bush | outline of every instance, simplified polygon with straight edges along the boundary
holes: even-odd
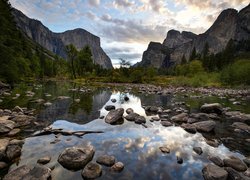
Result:
[[[241,85],[239,84],[246,85],[250,85],[250,60],[239,60],[224,68],[221,73],[220,78],[222,82],[222,83],[230,85]]]

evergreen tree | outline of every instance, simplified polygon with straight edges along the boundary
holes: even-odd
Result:
[[[195,60],[197,56],[196,52],[196,48],[194,47],[192,50],[189,60],[190,61]]]
[[[185,55],[183,54],[181,61],[181,63],[182,65],[187,63],[187,61]]]
[[[77,57],[78,51],[77,53],[77,49],[73,46],[75,45],[71,44],[66,46],[66,51],[68,58],[68,59],[70,62],[70,68],[74,79],[76,79],[76,75],[74,63]]]

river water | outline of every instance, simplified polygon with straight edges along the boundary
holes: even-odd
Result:
[[[85,87],[81,85],[76,85],[72,83],[58,82],[48,82],[38,85],[20,85],[12,91],[12,96],[8,97],[1,97],[0,109],[8,108],[11,109],[17,105],[21,107],[34,108],[38,122],[42,123],[44,127],[49,126],[53,128],[61,128],[66,131],[101,131],[104,133],[99,133],[87,134],[81,137],[60,135],[57,139],[54,134],[34,137],[30,136],[34,131],[22,131],[18,136],[19,139],[25,138],[25,143],[22,148],[22,153],[19,161],[13,164],[9,169],[14,169],[22,165],[35,165],[38,159],[44,156],[51,156],[51,162],[45,166],[53,167],[52,175],[52,179],[64,180],[69,179],[82,179],[81,175],[81,171],[70,171],[62,167],[57,161],[59,155],[65,148],[75,146],[82,146],[90,144],[95,147],[95,153],[93,161],[100,155],[106,154],[115,156],[117,161],[123,162],[125,166],[124,170],[119,173],[110,172],[110,168],[103,166],[102,176],[98,179],[202,179],[202,168],[210,161],[206,158],[210,155],[217,155],[223,159],[231,155],[239,157],[241,159],[250,156],[250,144],[242,141],[242,135],[236,134],[230,126],[233,123],[229,120],[224,119],[216,121],[216,127],[213,133],[205,134],[198,133],[194,134],[190,134],[178,126],[164,127],[157,121],[151,122],[150,119],[159,115],[155,114],[147,114],[142,106],[154,106],[161,107],[165,109],[173,109],[174,102],[185,102],[185,108],[190,112],[198,112],[201,105],[205,103],[215,102],[219,102],[225,107],[230,107],[234,110],[239,110],[245,113],[250,113],[250,102],[241,100],[241,105],[234,105],[228,98],[224,98],[213,96],[206,96],[198,98],[192,98],[193,95],[172,94],[168,95],[146,94],[141,94],[136,91],[131,90],[130,92],[125,91],[126,87]],[[112,125],[105,123],[104,119],[100,119],[101,116],[106,116],[108,112],[103,108],[107,105],[114,105],[118,108],[121,107],[125,109],[131,108],[137,113],[146,117],[146,124],[147,128],[141,125],[130,122],[124,119],[124,123],[117,125]],[[207,140],[217,140],[221,144],[217,147],[213,147],[207,144]],[[44,102],[51,102],[52,106],[46,106],[33,102],[38,99],[44,99]],[[158,147],[165,146],[170,147],[170,154],[163,154]],[[201,147],[203,152],[200,156],[193,151],[193,147]],[[178,164],[176,158],[178,156],[183,157],[183,164]],[[27,91],[35,92],[35,95],[31,97],[26,97]],[[231,137],[230,143],[224,143],[221,139]],[[58,96],[67,96],[70,98],[64,98],[58,99]],[[124,101],[124,96],[129,97],[129,101]],[[13,98],[16,94],[20,94],[19,98]],[[110,99],[116,99],[115,104]],[[54,143],[56,138],[58,142]]]

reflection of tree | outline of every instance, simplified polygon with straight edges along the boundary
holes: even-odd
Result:
[[[87,115],[91,115],[90,114],[92,111],[93,101],[93,97],[92,99],[93,94],[82,94],[80,97],[80,102],[78,103],[72,103],[72,104],[69,111],[70,113],[74,114],[78,111],[77,110],[82,108],[85,111]],[[76,98],[75,96],[74,94],[74,98]]]

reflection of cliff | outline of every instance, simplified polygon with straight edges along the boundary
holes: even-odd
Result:
[[[52,122],[56,120],[67,120],[73,122],[79,123],[80,124],[84,124],[98,118],[100,114],[99,111],[103,106],[110,98],[111,94],[111,92],[105,91],[99,91],[92,94],[84,94],[79,96],[81,102],[77,103],[76,103],[71,99],[57,100],[53,102],[52,106],[46,108],[46,109],[42,110],[38,116],[39,121],[40,120],[44,120]]]
[[[137,95],[140,97],[142,105],[149,106],[151,106],[164,107],[164,108],[170,106],[172,102],[171,101],[171,100],[173,97],[169,95],[169,96],[153,95],[147,95],[149,96],[141,95]]]

